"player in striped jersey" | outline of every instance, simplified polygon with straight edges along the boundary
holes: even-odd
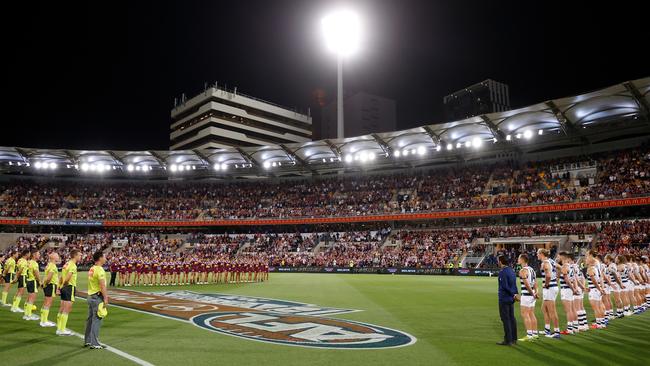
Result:
[[[645,285],[645,300],[646,308],[650,308],[650,259],[646,256],[644,256],[640,259],[642,259],[642,266],[644,270],[646,282]]]
[[[598,253],[597,258],[599,262],[600,269],[600,273],[602,274],[603,283],[603,287],[605,294],[603,297],[603,303],[605,310],[605,316],[608,321],[614,319],[614,314],[612,309],[611,294],[611,279],[607,265],[604,263],[604,259],[602,255]]]
[[[633,264],[634,273],[635,281],[635,288],[634,293],[637,300],[637,313],[640,313],[646,311],[645,296],[645,285],[646,281],[645,276],[645,272],[642,266],[643,263],[640,257],[630,256]]]
[[[632,302],[633,308],[633,313],[637,314],[641,313],[643,309],[642,308],[643,300],[640,293],[641,285],[641,280],[638,266],[633,255],[628,255],[627,258],[628,262],[629,274],[629,278],[632,284],[631,293]]]
[[[617,267],[614,256],[610,254],[608,254],[604,257],[604,261],[607,267],[607,274],[609,277],[609,282],[610,290],[613,295],[616,307],[615,314],[616,317],[621,318],[624,316],[624,304],[621,293],[623,286]]]
[[[606,327],[605,310],[602,299],[605,294],[603,287],[603,282],[600,268],[600,264],[598,260],[596,251],[592,249],[588,251],[586,259],[587,259],[587,279],[589,290],[589,301],[595,315],[596,321],[592,326],[593,329],[602,329]]]
[[[557,276],[557,267],[556,263],[553,259],[549,258],[550,254],[547,249],[539,249],[537,252],[537,256],[541,263],[541,273],[544,278],[543,291],[543,297],[542,310],[545,322],[545,336],[549,338],[559,338],[560,336],[559,320],[556,308],[556,301],[558,293]],[[551,332],[551,323],[554,327],[553,332]]]
[[[631,283],[629,279],[629,269],[627,265],[627,256],[620,254],[616,258],[616,262],[619,275],[621,279],[622,286],[621,293],[621,297],[624,304],[624,316],[631,316],[632,296],[630,295]]]
[[[566,252],[559,252],[559,283],[561,295],[561,298],[566,315],[567,323],[567,330],[560,333],[563,334],[573,334],[578,331],[577,313],[573,303],[575,290],[574,268],[572,267],[573,261],[573,254]]]
[[[573,279],[577,293],[574,294],[574,306],[578,319],[578,331],[585,331],[589,329],[588,325],[586,312],[584,306],[584,296],[587,291],[587,288],[585,284],[585,279],[582,271],[577,263],[572,264],[573,269],[574,279]]]
[[[535,308],[536,298],[538,298],[537,289],[536,276],[535,272],[528,264],[529,260],[527,254],[521,254],[518,259],[518,263],[521,267],[519,274],[521,285],[521,303],[520,305],[522,317],[524,321],[527,332],[527,336],[519,341],[530,341],[538,338],[537,325],[537,320],[535,314]]]

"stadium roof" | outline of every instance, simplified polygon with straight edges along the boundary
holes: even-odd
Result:
[[[478,154],[493,150],[525,151],[541,145],[552,146],[562,140],[580,138],[584,140],[592,130],[606,129],[614,133],[620,129],[612,124],[625,123],[634,127],[650,128],[650,77],[622,83],[582,95],[551,100],[515,110],[478,116],[463,120],[440,124],[430,124],[411,129],[335,140],[324,140],[294,144],[202,150],[151,151],[104,151],[0,147],[0,172],[56,175],[95,174],[110,175],[129,175],[153,178],[176,177],[194,177],[237,178],[296,175],[324,174],[349,169],[379,169],[391,167],[424,165],[457,160],[468,154]]]

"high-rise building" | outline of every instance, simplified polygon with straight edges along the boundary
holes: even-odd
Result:
[[[446,121],[452,121],[466,119],[474,116],[496,112],[510,110],[509,88],[507,84],[502,83],[489,79],[486,80],[464,88],[444,97],[443,99]]]
[[[312,119],[310,115],[296,112],[281,106],[233,91],[229,91],[221,88],[212,87],[190,99],[184,100],[171,111],[170,149],[174,150],[202,148],[222,148],[230,146],[261,146],[266,145],[307,142],[312,140]]]
[[[349,96],[344,99],[344,137],[350,137],[382,132],[387,132],[396,130],[396,104],[394,100],[362,92]],[[333,102],[322,109],[320,125],[315,127],[314,135],[316,139],[331,139],[337,137],[337,103]]]

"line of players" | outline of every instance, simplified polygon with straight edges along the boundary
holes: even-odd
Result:
[[[59,255],[55,252],[48,253],[48,261],[42,277],[38,263],[42,253],[37,249],[10,252],[6,260],[0,256],[2,279],[4,285],[0,302],[2,306],[10,307],[12,313],[24,313],[23,319],[29,321],[40,321],[40,327],[57,327],[56,335],[63,336],[72,336],[72,332],[66,328],[68,317],[74,303],[77,283],[77,264],[80,260],[82,255],[78,250],[71,250],[69,260],[62,268],[59,275],[58,266],[61,262]],[[55,323],[48,320],[49,312],[55,296],[60,296],[61,301]],[[39,317],[33,313],[38,308],[35,304],[39,289],[43,290],[44,298]],[[7,302],[8,293],[13,284],[17,284],[17,290],[11,303]],[[26,291],[27,295],[23,309],[20,304]]]
[[[268,262],[253,259],[235,260],[217,260],[193,258],[182,261],[160,260],[146,258],[141,260],[117,258],[111,262],[109,268],[112,273],[118,273],[117,286],[158,286],[200,284],[234,283],[249,282],[260,282],[268,280],[269,272]]]
[[[617,255],[609,254],[603,257],[594,250],[588,251],[585,258],[586,268],[585,273],[579,268],[572,253],[559,252],[557,262],[549,257],[550,253],[545,249],[538,249],[537,256],[541,263],[541,273],[543,277],[542,301],[542,311],[544,318],[544,337],[560,339],[560,334],[569,335],[588,330],[589,326],[583,300],[586,294],[596,319],[591,325],[591,329],[605,329],[611,320],[641,313],[650,307],[650,262],[648,258],[622,254]],[[537,330],[537,319],[535,315],[535,307],[539,294],[535,271],[528,265],[529,259],[525,253],[518,257],[518,263],[521,267],[519,274],[521,285],[521,313],[528,334],[519,341],[530,341],[538,339],[541,332]],[[556,308],[556,300],[559,293],[566,314],[567,329],[561,332]]]

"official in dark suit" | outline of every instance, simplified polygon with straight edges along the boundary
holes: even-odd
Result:
[[[516,321],[514,313],[514,304],[519,298],[516,282],[516,276],[514,270],[508,266],[507,260],[505,256],[501,255],[498,260],[501,269],[498,275],[498,293],[500,317],[503,324],[504,332],[504,340],[496,344],[507,346],[516,344],[517,338],[517,334]]]

